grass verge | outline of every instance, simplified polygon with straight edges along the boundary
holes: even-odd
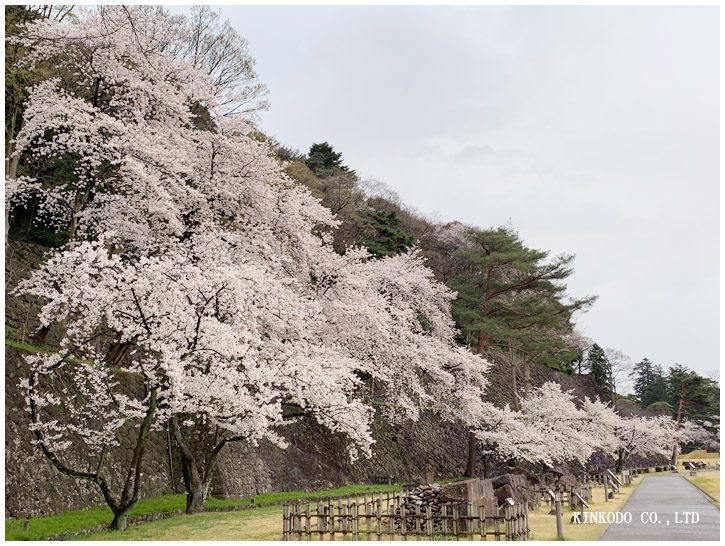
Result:
[[[589,503],[590,507],[587,511],[615,512],[621,509],[645,476],[640,475],[634,478],[631,485],[621,488],[621,492],[607,502],[605,498],[603,486],[593,487],[592,491],[593,499]],[[549,515],[549,503],[543,503],[540,507],[529,514],[530,540],[557,540],[556,533],[556,515]],[[589,524],[577,524],[570,522],[574,512],[562,505],[563,532],[564,538],[560,540],[594,541],[609,525],[605,523]]]
[[[282,540],[282,506],[274,506],[245,511],[218,513],[204,513],[180,516],[131,527],[124,531],[108,531],[86,535],[77,539],[106,541],[127,540],[181,541],[188,540],[218,541],[225,540]]]
[[[695,477],[689,476],[685,476],[686,479],[692,483],[706,494],[713,500],[713,503],[719,510],[720,506],[720,471],[716,472],[708,472],[699,474]]]
[[[5,540],[39,540],[52,535],[80,530],[109,522],[113,519],[112,513],[108,507],[74,511],[54,516],[31,518],[27,532],[23,530],[24,520],[6,518],[5,533]],[[303,491],[264,493],[254,497],[257,504],[285,501],[300,498],[332,497],[369,492],[390,491],[403,489],[401,485],[368,485],[362,484],[318,491]],[[171,512],[185,508],[185,495],[166,495],[151,499],[140,500],[130,517],[159,513]],[[205,507],[240,506],[251,504],[251,497],[240,500],[223,500],[208,498]],[[134,527],[132,530],[159,524],[163,527],[173,528],[171,521],[181,518],[171,518]],[[220,513],[198,514],[194,516],[182,516],[186,519],[199,516],[216,516],[223,519],[230,515],[238,515],[243,513]],[[241,519],[247,519],[248,515],[265,513],[266,507],[245,512]],[[116,535],[120,537],[121,533],[104,532],[98,535]],[[281,506],[279,511],[281,523]]]

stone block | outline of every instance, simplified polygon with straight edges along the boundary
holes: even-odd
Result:
[[[440,496],[441,502],[468,502],[475,501],[479,496],[479,487],[477,479],[472,479],[442,486]]]

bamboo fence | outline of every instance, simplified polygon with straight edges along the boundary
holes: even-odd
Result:
[[[484,508],[471,503],[440,503],[440,512],[434,512],[431,506],[417,506],[414,513],[406,513],[403,504],[405,492],[375,495],[364,495],[335,501],[297,502],[286,504],[283,508],[283,540],[490,540],[526,540],[529,535],[528,509],[525,503],[506,504],[494,514],[486,514]]]

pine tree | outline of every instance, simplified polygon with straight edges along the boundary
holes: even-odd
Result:
[[[633,379],[635,399],[638,406],[646,409],[655,404],[660,404],[654,408],[656,411],[661,412],[664,406],[659,403],[668,403],[666,388],[666,380],[663,368],[659,365],[655,365],[649,359],[645,358],[642,361],[634,365],[632,370],[629,375]]]
[[[323,177],[333,174],[336,169],[344,172],[351,172],[348,168],[342,164],[341,160],[342,152],[335,152],[332,146],[326,142],[321,143],[313,143],[310,148],[306,162],[307,166],[317,175]]]
[[[702,376],[679,364],[677,364],[669,369],[666,379],[666,388],[667,402],[680,413],[680,417],[684,416],[691,420],[700,421],[717,419],[719,415],[719,387],[715,381]]]
[[[719,427],[719,387],[715,381],[701,376],[678,363],[667,371],[667,391],[668,401],[676,411],[676,431],[680,428],[683,418],[695,423],[702,424],[707,423],[708,428]],[[673,449],[673,460],[676,458],[676,443]]]
[[[648,389],[646,390],[642,401],[645,408],[658,403],[667,401],[667,386],[665,373],[661,365],[653,365],[653,372],[652,381]]]
[[[359,214],[362,222],[361,233],[356,242],[366,247],[371,254],[378,258],[398,254],[404,252],[415,244],[413,237],[399,228],[400,222],[395,211],[376,210],[366,210]]]
[[[475,336],[475,349],[478,354],[489,348],[507,350],[510,346],[533,359],[543,356],[545,361],[558,349],[564,350],[563,335],[573,330],[570,320],[574,311],[586,309],[595,301],[595,297],[565,301],[566,286],[561,282],[573,273],[571,266],[574,255],[561,255],[547,261],[548,252],[527,248],[513,229],[501,227],[495,230],[470,229],[467,234],[468,244],[455,253],[460,262],[460,272],[446,284],[459,294],[451,309],[459,327],[470,338]]]
[[[589,351],[587,357],[587,365],[596,383],[608,397],[612,397],[611,374],[610,365],[605,353],[604,349],[595,343]]]
[[[649,359],[645,358],[640,362],[636,363],[629,375],[633,380],[633,387],[637,402],[640,407],[646,407],[645,395],[652,385],[654,380],[654,372],[652,363]]]

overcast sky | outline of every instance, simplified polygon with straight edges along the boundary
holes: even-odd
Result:
[[[512,223],[529,247],[576,254],[575,273],[568,282],[572,296],[600,295],[593,309],[577,319],[581,330],[602,346],[618,348],[638,361],[645,357],[666,367],[678,362],[704,374],[719,368],[719,7],[224,7],[219,8],[247,40],[260,78],[270,88],[271,109],[262,115],[261,129],[304,153],[313,142],[328,141],[362,177],[385,181],[410,205],[445,222],[455,220],[482,227]]]

